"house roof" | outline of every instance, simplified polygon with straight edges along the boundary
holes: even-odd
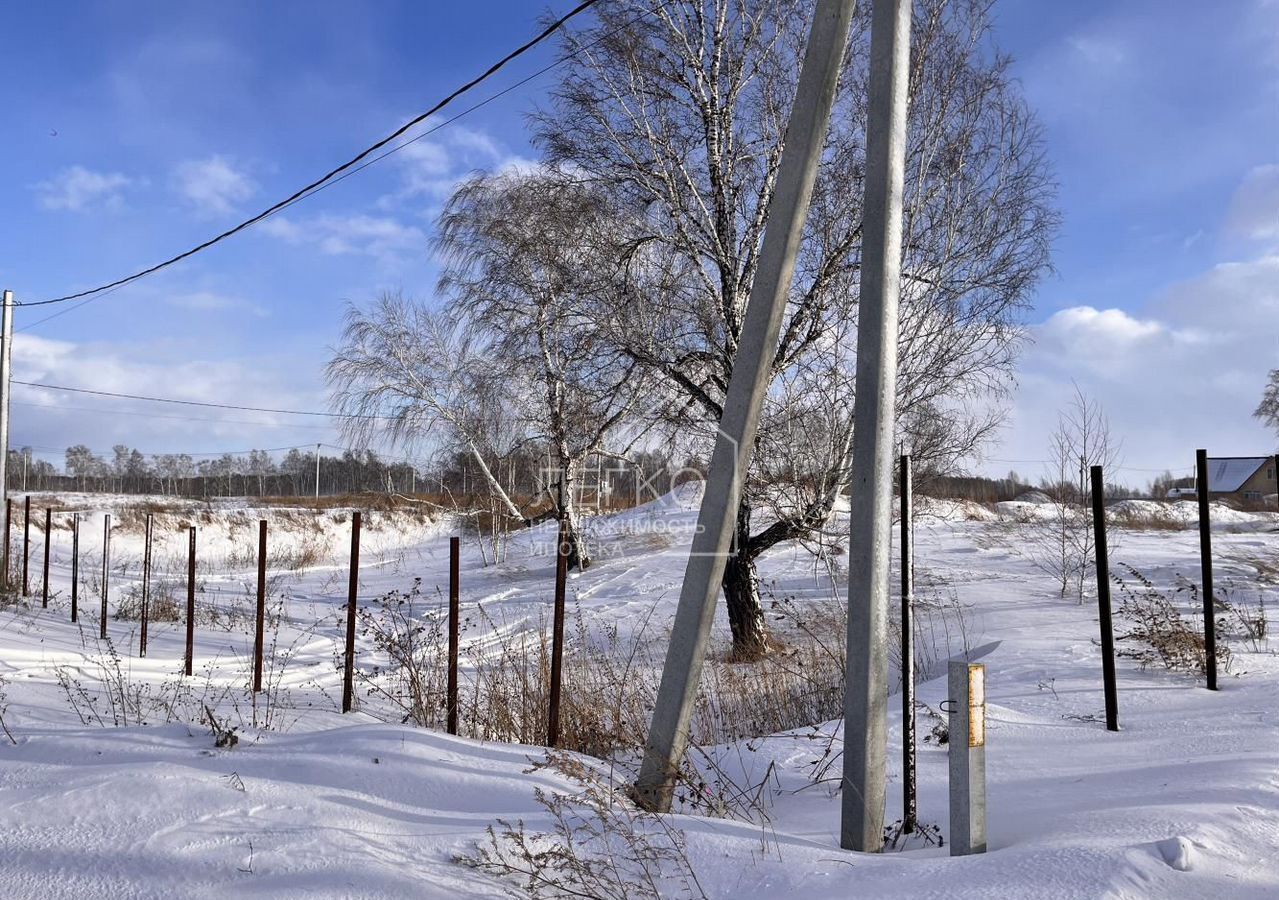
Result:
[[[1207,460],[1208,478],[1208,489],[1210,493],[1231,493],[1236,491],[1262,466],[1271,461],[1274,457],[1229,457],[1227,458],[1211,458]]]

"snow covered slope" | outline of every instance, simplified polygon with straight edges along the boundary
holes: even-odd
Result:
[[[203,627],[197,636],[197,674],[185,694],[176,686],[182,638],[176,623],[153,624],[147,659],[136,658],[136,623],[109,620],[120,665],[67,620],[69,538],[55,529],[52,607],[33,602],[0,610],[0,665],[11,744],[0,734],[0,896],[18,898],[294,896],[337,897],[499,897],[516,884],[458,865],[499,817],[549,831],[554,823],[534,791],[575,793],[581,784],[540,762],[543,748],[471,741],[377,719],[374,707],[342,717],[335,708],[340,682],[334,659],[345,587],[342,521],[322,525],[323,546],[295,571],[282,563],[274,573],[286,595],[279,642],[292,648],[271,729],[241,727],[238,746],[218,748],[194,705],[215,697],[219,720],[251,723],[253,712],[244,691],[250,636],[242,627]],[[1063,599],[1018,549],[1026,523],[1013,516],[940,504],[921,520],[916,535],[918,576],[963,608],[961,644],[982,650],[987,669],[990,853],[954,860],[936,846],[868,856],[839,851],[837,782],[817,778],[837,722],[712,749],[737,784],[757,786],[765,822],[673,816],[686,841],[686,857],[707,897],[728,898],[1279,897],[1279,661],[1268,638],[1231,641],[1234,660],[1213,694],[1193,676],[1120,659],[1120,733],[1105,732],[1094,608]],[[600,561],[571,584],[583,614],[626,630],[651,608],[670,618],[695,512],[695,497],[681,497],[595,522]],[[513,537],[504,564],[484,567],[473,541],[465,545],[463,604],[482,605],[512,630],[547,613],[551,592],[550,528]],[[440,523],[386,521],[366,545],[360,596],[368,599],[421,577],[430,592],[446,583],[448,527]],[[1273,516],[1259,516],[1215,534],[1219,586],[1252,611],[1279,600],[1279,537]],[[1172,597],[1179,575],[1198,579],[1197,538],[1193,531],[1125,530],[1116,536],[1115,571],[1128,562]],[[243,527],[206,524],[210,540],[202,600],[234,605],[252,592],[253,510],[245,510]],[[72,701],[99,693],[104,678],[188,711],[191,724],[108,727],[83,724]],[[776,594],[814,603],[842,590],[841,568],[819,565],[807,549],[780,547],[763,561],[763,580]],[[920,818],[946,831],[946,746],[920,745]],[[124,596],[137,576],[138,534],[117,534],[112,597]],[[900,715],[890,701],[889,822],[900,816]],[[920,684],[918,699],[936,711],[944,697],[944,678]],[[310,539],[281,520],[271,533],[283,549]],[[92,572],[99,539],[85,525],[82,566]],[[165,529],[175,566],[184,547],[176,522]],[[81,610],[96,610],[97,594],[87,595]],[[716,640],[726,641],[726,622],[716,621]],[[920,713],[921,738],[934,722]]]

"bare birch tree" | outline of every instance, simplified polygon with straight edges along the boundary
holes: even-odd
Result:
[[[357,443],[366,443],[378,434],[409,448],[429,439],[454,444],[470,457],[487,489],[510,517],[526,522],[527,516],[505,490],[488,463],[502,456],[501,431],[492,425],[502,417],[495,410],[511,400],[506,384],[498,377],[484,348],[449,316],[429,310],[399,293],[385,293],[366,310],[349,307],[345,319],[342,339],[326,368],[333,409],[349,417],[343,420],[344,436]]]
[[[595,314],[601,305],[600,292],[612,291],[615,281],[599,273],[623,231],[601,195],[553,172],[511,172],[475,175],[457,187],[440,217],[436,247],[445,267],[439,283],[456,320],[465,322],[471,334],[488,341],[500,379],[524,400],[520,408],[527,437],[545,450],[550,460],[545,487],[569,544],[569,567],[586,568],[591,562],[577,510],[577,494],[587,460],[616,453],[612,443],[631,412],[643,376],[639,364],[601,339]]]
[[[680,434],[710,438],[720,418],[761,244],[813,3],[782,0],[622,0],[599,7],[598,25],[567,35],[562,79],[548,107],[536,115],[536,140],[550,163],[571,172],[641,224],[629,247],[651,253],[659,246],[683,278],[659,291],[628,281],[630,256],[624,254],[618,271],[625,286],[599,316],[609,339],[661,382],[654,418]],[[920,0],[913,26],[906,197],[899,409],[904,441],[919,455],[929,451],[939,463],[972,449],[995,423],[991,399],[1006,383],[1019,342],[1017,315],[1045,267],[1054,226],[1051,179],[1043,160],[1038,129],[1008,72],[1008,61],[991,47],[985,4],[976,0]],[[788,304],[753,468],[737,518],[736,548],[723,581],[736,655],[749,658],[768,646],[754,563],[768,548],[825,527],[848,483],[855,335],[859,291],[869,17],[859,10]]]
[[[1108,418],[1100,404],[1076,387],[1070,405],[1059,413],[1057,426],[1050,438],[1048,471],[1041,486],[1052,501],[1047,520],[1034,523],[1025,549],[1033,563],[1052,578],[1063,598],[1071,594],[1081,603],[1086,599],[1090,573],[1094,572],[1095,537],[1090,508],[1090,467],[1099,465],[1108,470],[1116,464],[1121,451],[1120,443],[1112,434]],[[1112,537],[1111,550],[1116,546]]]

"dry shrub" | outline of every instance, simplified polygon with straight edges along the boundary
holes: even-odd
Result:
[[[185,602],[185,582],[168,579],[159,579],[151,582],[147,605],[148,620],[152,622],[176,622],[181,620],[184,614]],[[141,619],[142,609],[142,588],[140,583],[133,583],[117,596],[115,618],[122,621],[137,621]]]
[[[1125,624],[1125,630],[1116,635],[1116,639],[1129,645],[1116,650],[1118,656],[1136,660],[1142,669],[1159,662],[1168,670],[1200,675],[1207,674],[1207,658],[1203,632],[1198,629],[1195,616],[1184,615],[1173,598],[1184,594],[1191,609],[1199,609],[1199,593],[1196,584],[1178,576],[1178,584],[1171,595],[1160,590],[1147,577],[1130,565],[1120,564],[1129,573],[1127,578],[1114,573],[1111,577],[1119,591],[1117,614]],[[1231,658],[1230,649],[1223,643],[1218,643],[1216,654],[1222,669],[1228,671]],[[1228,623],[1223,616],[1217,623],[1217,632],[1224,632]]]
[[[177,517],[191,512],[191,503],[179,501],[169,502],[154,500],[143,500],[124,504],[113,511],[112,531],[129,532],[141,534],[145,531],[147,515],[153,515],[158,520],[164,517]],[[157,530],[162,527],[157,520],[156,524]]]
[[[590,898],[594,900],[654,900],[707,897],[689,860],[683,833],[672,825],[668,817],[642,811],[633,805],[615,783],[564,754],[553,754],[537,767],[552,766],[570,775],[582,785],[575,794],[547,793],[536,787],[534,795],[551,820],[550,832],[530,832],[522,821],[498,820],[497,827],[489,826],[486,840],[478,845],[473,854],[456,857],[456,861],[492,875],[518,881],[522,895],[534,898]]]
[[[841,715],[844,671],[842,605],[785,601],[774,604],[774,616],[787,627],[788,643],[755,663],[731,663],[718,658],[707,661],[692,720],[692,742],[699,745],[715,745],[818,724]],[[560,729],[560,747],[618,763],[638,758],[655,701],[667,635],[646,618],[622,635],[615,622],[589,622],[575,605],[566,626]],[[481,607],[461,622],[462,633],[478,631],[483,638],[463,642],[459,692],[459,730],[476,739],[536,744],[545,743],[550,692],[551,623],[545,620],[514,625],[495,620]],[[377,649],[376,663],[357,672],[368,697],[390,707],[400,720],[434,728],[444,727],[447,672],[446,608],[439,599],[424,597],[419,580],[407,592],[393,591],[361,611],[362,632]]]
[[[1120,506],[1107,511],[1107,520],[1110,525],[1133,531],[1183,531],[1190,527],[1186,520],[1173,515],[1167,507],[1161,506],[1156,511],[1144,512],[1130,506]]]
[[[386,662],[376,664],[367,672],[359,672],[370,693],[384,699],[398,709],[402,721],[428,727],[442,727],[447,673],[447,636],[443,629],[446,622],[439,614],[438,605],[430,609],[422,596],[421,578],[416,578],[408,592],[393,591],[377,599],[373,607],[360,609],[358,613],[362,633],[370,638],[376,650],[386,657]]]

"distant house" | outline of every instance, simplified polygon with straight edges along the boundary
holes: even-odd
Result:
[[[1208,489],[1211,499],[1232,499],[1241,502],[1260,502],[1268,495],[1274,495],[1279,488],[1276,478],[1276,456],[1262,457],[1229,457],[1209,458],[1207,462],[1208,474]]]

